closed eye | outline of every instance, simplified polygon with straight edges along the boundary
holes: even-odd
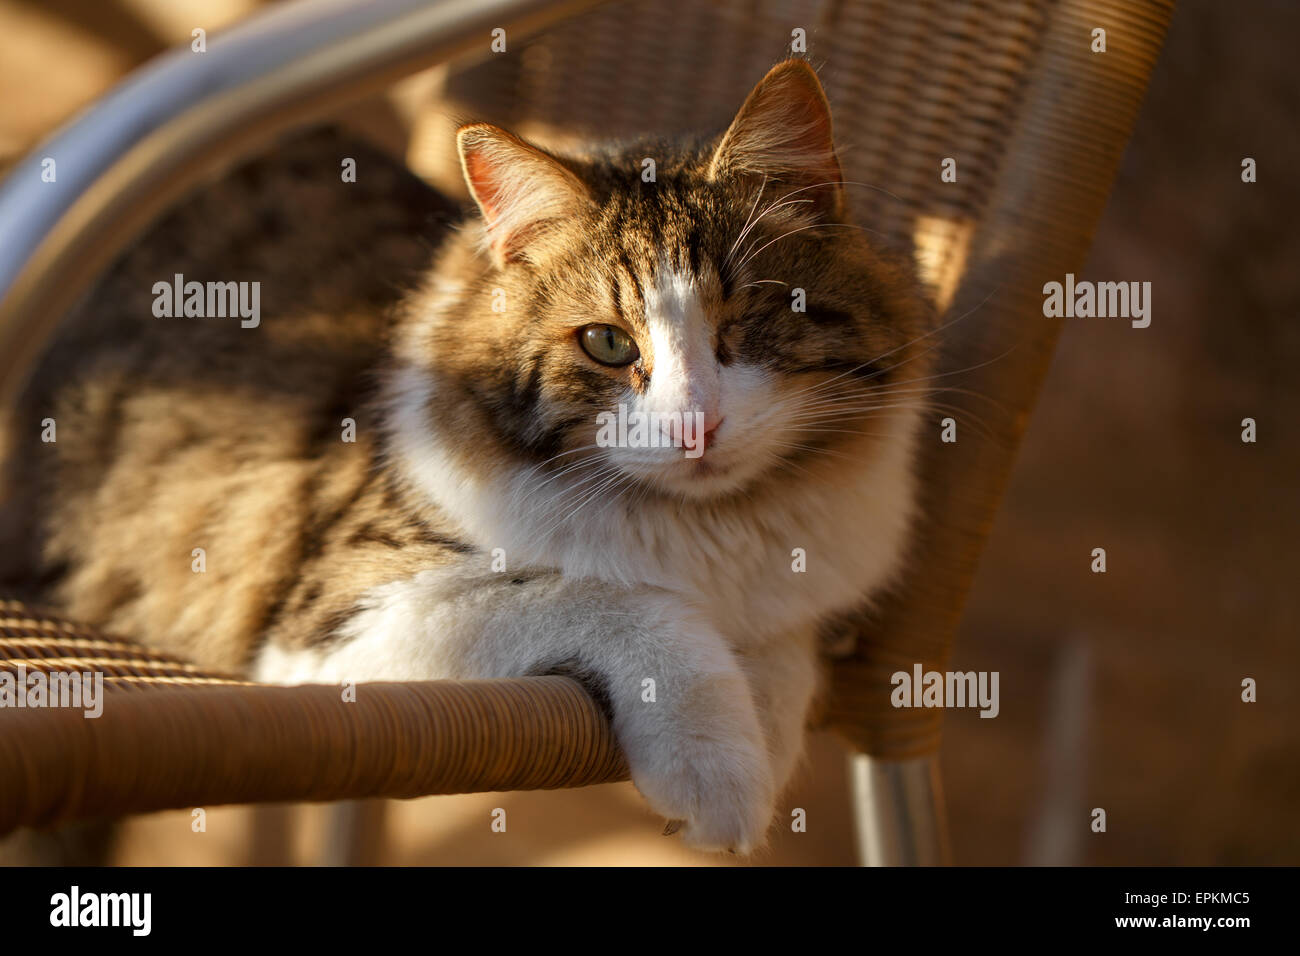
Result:
[[[823,373],[833,373],[847,375],[855,379],[878,379],[890,370],[890,366],[874,362],[859,363],[848,360],[830,360],[822,362],[787,366],[781,369],[788,374]]]

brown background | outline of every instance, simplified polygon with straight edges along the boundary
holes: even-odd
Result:
[[[1153,323],[1143,331],[1113,320],[1069,319],[972,595],[953,667],[1001,672],[1001,715],[984,721],[973,710],[949,715],[942,757],[955,853],[958,863],[1228,864],[1300,862],[1300,667],[1295,535],[1299,526],[1296,362],[1300,355],[1300,181],[1300,89],[1294,68],[1300,6],[1287,0],[1182,0],[1083,279],[1151,281]],[[201,25],[212,31],[258,7],[256,0],[0,0],[0,159],[22,152],[136,65]],[[442,797],[389,805],[380,861],[396,863],[734,863],[692,853],[658,834],[658,823],[628,784],[573,792]],[[188,811],[132,820],[115,858],[129,864],[316,861],[330,822],[326,808],[284,810],[213,809],[205,833],[192,833]],[[817,736],[807,770],[785,803],[808,810],[808,833],[778,828],[762,863],[852,863],[854,856],[842,748],[832,738]],[[393,99],[391,115],[409,118],[420,102],[418,80]],[[1242,184],[1239,165],[1246,155],[1258,161],[1259,183]],[[1108,833],[1089,832],[1089,812],[1106,808]],[[1259,442],[1242,444],[1240,420],[1258,421]],[[1094,547],[1107,550],[1108,573],[1089,572]],[[1244,677],[1258,681],[1259,702],[1239,701]],[[507,809],[507,833],[491,833],[489,813]],[[377,132],[400,144],[401,129]]]

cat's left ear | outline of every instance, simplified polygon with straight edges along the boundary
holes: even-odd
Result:
[[[818,76],[804,59],[789,59],[775,66],[753,89],[714,152],[708,171],[711,180],[734,174],[762,177],[801,191],[793,198],[810,199],[819,211],[836,220],[843,214],[842,172],[834,149],[830,108]]]
[[[548,228],[570,217],[590,204],[590,194],[580,179],[557,159],[503,130],[488,124],[473,124],[459,129],[457,140],[465,180],[484,217],[493,254],[498,264],[526,259],[535,260],[544,254]]]

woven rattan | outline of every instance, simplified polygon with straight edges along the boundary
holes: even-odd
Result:
[[[561,676],[481,681],[360,684],[351,690],[335,686],[268,687],[205,671],[16,602],[0,602],[0,672],[101,672],[104,676],[102,716],[89,719],[80,708],[0,708],[0,834],[20,824],[37,825],[169,808],[282,800],[319,800],[583,786],[626,778],[626,770],[601,711],[577,683]]]

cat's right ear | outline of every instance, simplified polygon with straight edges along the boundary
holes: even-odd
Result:
[[[549,226],[570,217],[591,203],[590,195],[579,178],[555,158],[505,131],[489,124],[474,124],[460,128],[457,138],[460,160],[468,188],[482,212],[492,253],[498,265],[535,257]]]

